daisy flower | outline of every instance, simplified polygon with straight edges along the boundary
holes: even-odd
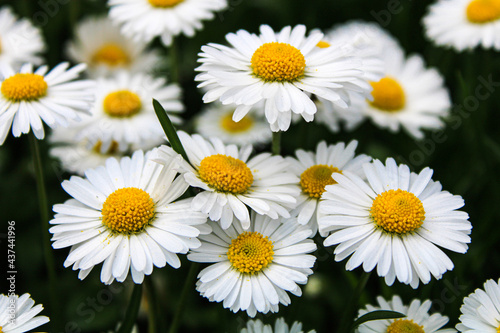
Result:
[[[28,19],[19,19],[12,11],[10,7],[4,7],[0,9],[0,67],[7,66],[11,66],[17,69],[22,64],[26,63],[41,64],[42,58],[38,55],[45,50],[45,46],[40,29],[36,28]]]
[[[213,19],[215,12],[224,10],[227,6],[227,0],[109,0],[108,4],[110,8],[109,13],[111,20],[122,25],[121,30],[126,35],[145,42],[149,42],[158,35],[164,45],[169,46],[172,42],[172,38],[182,33],[189,37],[194,36],[196,30],[202,29],[202,21]]]
[[[191,199],[177,200],[189,188],[182,177],[176,177],[177,162],[173,159],[166,161],[164,166],[152,161],[150,157],[155,156],[156,149],[146,155],[140,150],[134,153],[131,158],[125,156],[119,160],[110,157],[104,166],[87,170],[84,178],[73,176],[61,184],[64,190],[73,197],[62,204],[55,204],[53,210],[57,213],[49,224],[55,225],[48,230],[52,233],[53,248],[58,249],[72,246],[64,265],[66,267],[73,265],[73,270],[80,270],[78,277],[83,280],[95,266],[102,262],[101,281],[107,285],[116,280],[122,283],[130,272],[135,283],[142,283],[144,276],[152,273],[153,266],[162,267],[168,264],[175,268],[181,267],[177,253],[187,253],[189,249],[199,247],[201,244],[197,237],[202,233],[210,233],[210,228],[206,225],[207,218],[205,214],[190,210]]]
[[[468,296],[464,298],[463,304],[460,310],[462,314],[459,318],[460,322],[456,327],[459,332],[480,333],[498,333],[500,329],[500,280],[497,282],[491,279],[484,283],[484,289],[477,289]]]
[[[362,165],[367,183],[360,177],[348,171],[331,174],[337,184],[327,186],[319,209],[321,214],[318,222],[320,232],[330,234],[324,241],[325,246],[339,245],[335,248],[335,260],[340,261],[351,256],[346,265],[346,270],[351,270],[361,265],[366,272],[370,272],[377,266],[378,275],[385,278],[387,284],[391,286],[396,278],[401,282],[416,288],[421,280],[426,285],[433,275],[437,280],[448,270],[454,269],[453,263],[439,247],[459,253],[466,253],[470,239],[469,235],[472,228],[466,212],[456,210],[465,204],[461,197],[442,190],[441,183],[431,180],[433,171],[426,167],[418,174],[411,172],[406,165],[397,165],[393,158],[388,158],[385,165],[378,160]]]
[[[107,151],[113,142],[117,143],[119,151],[126,151],[132,146],[142,149],[149,149],[151,141],[156,141],[158,145],[164,142],[164,133],[155,113],[152,103],[153,98],[157,99],[168,112],[173,123],[178,124],[182,121],[177,115],[183,110],[183,105],[180,101],[181,90],[178,85],[174,84],[167,85],[164,78],[154,78],[149,75],[139,73],[131,74],[127,72],[120,72],[114,77],[98,79],[94,106],[91,111],[92,116],[84,119],[78,129],[77,139],[87,139],[95,142],[100,139],[102,152]]]
[[[12,294],[8,296],[3,294],[0,295],[0,332],[7,333],[21,333],[29,331],[50,321],[50,319],[46,316],[35,316],[43,310],[43,306],[39,304],[34,307],[35,303],[28,293],[26,293],[20,296]]]
[[[416,298],[408,305],[404,305],[400,297],[395,295],[388,301],[381,297],[377,297],[378,306],[369,305],[359,311],[359,317],[373,311],[384,310],[395,311],[406,315],[406,317],[398,319],[390,319],[369,321],[359,326],[355,332],[359,333],[392,332],[438,333],[452,333],[457,331],[453,329],[440,329],[449,321],[448,317],[435,313],[431,315],[429,313],[432,303],[429,299],[422,302]]]
[[[102,76],[124,70],[131,72],[144,72],[153,70],[156,65],[160,62],[160,56],[158,52],[146,49],[146,43],[135,41],[123,35],[117,26],[112,24],[111,20],[106,16],[104,17],[89,17],[82,21],[76,26],[74,40],[67,45],[67,52],[73,61],[87,63],[89,72],[94,76]]]
[[[265,119],[256,113],[249,113],[243,117],[240,121],[235,122],[232,118],[234,107],[222,105],[218,103],[214,103],[217,105],[212,105],[206,108],[200,115],[196,117],[195,124],[196,131],[205,137],[217,137],[227,144],[235,144],[241,146],[246,144],[259,145],[271,143],[272,138],[272,132],[269,128],[269,126]]]
[[[302,327],[302,323],[295,321],[290,329],[283,318],[277,318],[274,327],[274,331],[270,324],[266,325],[259,319],[253,320],[248,320],[246,327],[242,329],[240,333],[274,333],[272,332],[281,333],[303,333]],[[315,330],[311,330],[306,333],[315,333]]]
[[[248,229],[250,225],[250,217],[247,206],[259,214],[267,215],[274,219],[280,217],[290,217],[289,210],[296,204],[296,198],[299,194],[298,177],[287,171],[289,165],[283,157],[264,152],[249,159],[252,149],[252,145],[246,145],[240,149],[235,145],[224,145],[220,139],[212,138],[209,142],[199,135],[195,134],[191,136],[184,132],[179,131],[178,135],[186,152],[189,162],[181,161],[181,172],[189,185],[204,190],[193,197],[192,208],[207,213],[212,221],[219,221],[223,229],[227,229],[231,225],[234,215],[242,224],[244,229]],[[170,147],[162,146],[159,151],[168,157],[178,155]]]
[[[48,67],[43,65],[34,71],[32,64],[24,64],[18,74],[9,66],[0,67],[0,87],[1,91],[0,98],[0,146],[4,142],[11,127],[14,136],[19,137],[22,133],[26,134],[32,129],[36,138],[43,139],[45,135],[42,120],[50,127],[54,128],[59,125],[68,126],[69,120],[80,120],[80,114],[88,113],[93,99],[95,85],[94,81],[84,80],[75,81],[80,73],[86,68],[86,64],[80,64],[69,69],[69,63],[61,63],[47,73]]]
[[[214,232],[208,235],[199,236],[203,245],[188,254],[188,259],[195,262],[212,263],[198,274],[197,289],[202,295],[212,301],[223,302],[223,306],[236,313],[240,310],[245,311],[250,317],[254,317],[257,313],[277,312],[279,303],[287,306],[291,301],[286,291],[300,297],[302,292],[298,284],[306,284],[309,275],[313,273],[311,269],[317,259],[310,253],[316,250],[316,245],[312,240],[307,238],[311,235],[311,230],[300,226],[294,218],[284,220],[274,219],[252,212],[250,227],[245,229],[237,219],[224,231],[216,222],[208,222]]]
[[[486,49],[491,49],[500,50],[500,1],[496,0],[438,0],[429,7],[428,13],[424,16],[423,20],[426,36],[438,45],[452,47],[459,51],[467,49],[472,49],[479,45]]]
[[[325,186],[335,184],[335,180],[331,176],[333,172],[341,173],[345,171],[351,172],[359,176],[363,177],[362,164],[371,161],[371,157],[363,154],[355,156],[355,150],[357,146],[357,141],[353,140],[346,146],[343,142],[332,145],[327,145],[325,141],[319,142],[315,152],[306,151],[299,149],[295,151],[296,158],[288,157],[286,159],[290,164],[290,170],[300,178],[301,193],[297,200],[296,208],[290,214],[298,216],[298,222],[303,225],[307,224],[313,231],[313,235],[317,233],[318,226],[317,222],[318,204],[325,190]]]
[[[349,101],[348,91],[368,98],[371,87],[363,78],[363,71],[359,69],[362,61],[358,58],[345,56],[341,50],[333,48],[320,49],[315,46],[324,38],[322,32],[316,31],[306,37],[306,27],[300,24],[292,29],[289,25],[276,33],[267,25],[261,25],[259,35],[251,34],[243,29],[225,36],[231,47],[212,43],[202,47],[199,62],[203,64],[196,69],[201,72],[194,80],[201,81],[199,87],[205,87],[207,91],[203,97],[205,103],[219,100],[224,104],[234,104],[236,108],[232,119],[237,122],[257,103],[265,102],[265,115],[273,131],[286,131],[291,123],[292,113],[299,114],[307,121],[312,121],[317,109],[310,94],[330,101],[342,108],[347,108]]]

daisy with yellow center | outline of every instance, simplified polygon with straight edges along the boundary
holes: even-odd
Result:
[[[35,303],[28,292],[20,296],[12,294],[6,295],[0,293],[0,312],[2,315],[0,318],[0,332],[5,333],[21,333],[30,331],[49,322],[51,320],[46,316],[36,316],[44,309],[41,304],[35,305]],[[15,308],[12,308],[12,304],[14,304]],[[15,321],[11,319],[15,317]]]
[[[469,235],[472,228],[466,212],[456,210],[465,204],[461,197],[442,190],[440,183],[431,180],[432,170],[426,167],[418,174],[412,173],[406,165],[397,165],[393,158],[388,158],[385,165],[378,160],[363,165],[363,175],[366,180],[351,172],[336,173],[332,174],[336,184],[327,186],[320,205],[318,222],[320,233],[328,235],[324,242],[325,246],[338,245],[334,251],[336,262],[350,257],[346,265],[346,270],[352,270],[361,265],[366,272],[371,272],[376,266],[378,275],[385,278],[387,284],[391,286],[396,278],[402,283],[409,284],[415,289],[421,280],[426,285],[433,275],[438,280],[448,270],[454,269],[453,263],[439,247],[459,253],[466,253],[470,239]]]
[[[101,141],[101,153],[105,153],[114,141],[118,145],[118,152],[125,152],[134,149],[150,149],[165,142],[164,133],[158,121],[151,102],[153,98],[159,101],[168,113],[172,121],[176,124],[180,124],[181,118],[176,115],[184,110],[180,99],[180,88],[174,84],[167,85],[165,80],[161,78],[155,78],[146,74],[131,74],[127,72],[120,72],[111,78],[100,78],[97,82],[97,88],[95,94],[95,102],[91,117],[85,118],[81,124],[75,124],[76,134],[76,139],[91,142]]]
[[[300,149],[295,152],[295,158],[291,157],[285,158],[290,164],[290,170],[300,178],[301,193],[298,199],[296,207],[292,210],[291,214],[297,216],[299,224],[306,225],[313,230],[313,235],[315,235],[318,229],[318,205],[327,185],[335,184],[335,180],[331,177],[333,173],[341,173],[347,170],[361,176],[363,174],[362,169],[362,165],[370,161],[370,157],[363,154],[356,156],[355,151],[357,145],[357,141],[352,141],[346,145],[342,142],[332,145],[328,145],[324,140],[318,143],[315,152],[307,151]]]
[[[40,65],[42,61],[40,54],[45,50],[45,44],[43,40],[41,30],[33,25],[28,19],[24,18],[19,19],[8,6],[3,6],[0,10],[0,66],[11,66],[17,70],[22,64],[29,63]]]
[[[250,320],[247,323],[245,328],[241,329],[240,333],[299,333],[303,333],[302,327],[302,323],[295,321],[290,328],[283,318],[278,318],[275,322],[274,328],[269,324],[265,325],[260,319]],[[314,329],[306,332],[309,333],[317,333]]]
[[[459,318],[460,323],[455,326],[459,332],[478,333],[478,332],[491,333],[496,333],[500,332],[500,307],[498,295],[500,295],[500,280],[489,279],[484,284],[482,289],[478,288],[472,293],[463,299],[463,304],[460,309],[461,313]]]
[[[10,66],[0,66],[0,75],[3,79],[0,83],[0,146],[4,142],[11,127],[14,136],[19,137],[22,133],[27,134],[32,130],[37,139],[43,139],[45,135],[43,122],[52,128],[59,126],[67,127],[70,120],[79,121],[81,115],[88,114],[93,100],[95,82],[88,80],[76,80],[81,72],[85,69],[85,65],[81,64],[69,69],[69,63],[61,63],[49,72],[47,66],[40,67],[34,71],[32,64],[26,64],[21,67],[20,71],[16,73]]]
[[[266,215],[272,218],[285,217],[291,217],[289,212],[296,202],[296,198],[299,194],[298,177],[288,171],[289,164],[280,156],[273,156],[268,153],[262,153],[250,158],[252,146],[246,145],[239,149],[236,145],[224,145],[220,139],[213,138],[209,141],[197,134],[191,136],[184,132],[178,132],[179,137],[186,151],[189,163],[181,161],[182,168],[181,172],[188,183],[192,186],[204,190],[195,196],[192,203],[194,209],[207,213],[212,221],[219,221],[223,229],[227,229],[231,224],[234,217],[242,223],[244,229],[249,229],[250,222],[249,208],[260,214]],[[167,156],[178,156],[171,148],[163,146],[160,151]]]
[[[398,312],[407,316],[401,319],[379,320],[366,322],[357,328],[356,333],[370,333],[374,332],[389,333],[453,333],[457,331],[449,328],[442,328],[448,321],[448,317],[442,315],[438,313],[428,314],[432,304],[431,300],[427,300],[423,302],[417,299],[412,300],[409,305],[405,305],[399,296],[395,295],[388,301],[381,297],[377,297],[378,306],[374,306],[369,304],[363,309],[359,310],[359,316],[362,316],[373,311],[385,310]]]
[[[140,72],[144,73],[153,71],[160,61],[160,56],[157,51],[148,49],[146,43],[130,39],[122,34],[119,27],[112,23],[108,16],[92,16],[85,19],[78,23],[75,28],[74,37],[67,46],[67,53],[73,61],[86,63],[90,74],[95,77],[104,76],[108,76],[122,70],[134,73]]]
[[[241,119],[254,107],[264,104],[265,116],[273,131],[284,131],[289,128],[293,114],[301,115],[308,122],[312,121],[317,110],[311,95],[327,100],[342,108],[346,108],[349,102],[349,93],[369,99],[370,85],[362,78],[364,74],[360,59],[354,54],[347,55],[337,48],[317,47],[321,43],[323,34],[317,30],[306,36],[306,27],[300,24],[293,28],[289,26],[278,32],[273,31],[268,25],[261,25],[259,35],[251,34],[243,30],[228,34],[225,39],[231,44],[230,48],[217,44],[203,45],[199,60],[201,64],[197,69],[200,73],[194,79],[201,82],[199,87],[205,87],[206,91],[203,100],[207,103],[219,100],[226,105],[232,105],[236,108],[232,119],[237,122]]]
[[[176,177],[178,166],[174,159],[164,160],[164,166],[151,160],[157,156],[157,149],[144,155],[140,149],[130,157],[124,157],[119,160],[110,157],[104,166],[94,169],[88,169],[85,173],[86,178],[74,176],[62,183],[63,188],[73,197],[63,204],[54,205],[53,209],[56,215],[49,223],[53,225],[49,230],[53,235],[53,245],[54,249],[72,247],[64,265],[67,267],[73,265],[73,270],[80,270],[79,278],[84,279],[96,265],[103,263],[100,280],[107,285],[116,280],[122,283],[130,272],[135,283],[142,283],[144,276],[151,274],[154,266],[162,267],[168,264],[176,269],[181,265],[177,255],[197,247],[201,244],[197,237],[201,234],[210,232],[210,227],[206,226],[207,214],[190,210],[192,199],[177,200],[189,186],[182,177]]]
[[[202,29],[202,21],[214,18],[216,12],[223,10],[227,7],[227,0],[108,0],[108,5],[110,8],[109,16],[115,23],[121,25],[123,33],[135,40],[148,43],[156,37],[160,37],[164,45],[168,46],[172,43],[172,39],[179,34],[183,34],[189,37],[194,36],[196,30]]]
[[[470,49],[481,46],[485,49],[491,49],[500,50],[500,0],[451,0],[447,1],[439,0],[429,7],[428,13],[423,19],[427,37],[433,41],[436,45],[451,47],[459,51]]]
[[[227,144],[235,144],[241,146],[248,144],[257,145],[263,145],[271,142],[272,132],[263,116],[261,116],[254,112],[250,112],[236,123],[232,118],[234,107],[221,105],[220,103],[211,103],[212,105],[203,110],[201,114],[195,119],[195,128],[197,132],[205,137],[217,137]]]
[[[298,284],[305,284],[310,274],[316,258],[310,253],[316,250],[316,244],[310,239],[311,230],[303,227],[298,224],[295,218],[287,219],[272,219],[266,216],[260,215],[252,211],[250,226],[245,230],[241,222],[235,219],[227,229],[222,229],[217,222],[208,222],[213,231],[211,235],[200,235],[202,245],[188,254],[188,259],[195,262],[210,263],[211,265],[202,270],[198,276],[197,289],[202,295],[212,301],[223,302],[223,306],[234,312],[245,311],[250,317],[254,317],[257,312],[265,313],[278,311],[278,304],[288,305],[290,301],[287,291],[299,297],[302,292]]]

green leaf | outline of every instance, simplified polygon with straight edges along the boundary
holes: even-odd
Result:
[[[351,330],[352,331],[362,324],[369,321],[387,319],[394,319],[406,317],[406,315],[399,312],[386,310],[378,310],[367,313],[360,317],[354,322],[352,327]]]
[[[153,104],[155,112],[166,135],[171,146],[177,153],[181,154],[184,159],[189,163],[186,153],[178,136],[175,128],[161,104],[155,99],[153,99]]]

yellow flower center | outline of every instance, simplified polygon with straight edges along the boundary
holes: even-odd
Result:
[[[14,102],[23,101],[31,101],[36,100],[46,95],[48,86],[43,76],[37,74],[27,73],[18,73],[4,80],[1,85],[1,91],[5,98]]]
[[[119,90],[121,91],[116,91],[107,95],[104,100],[103,105],[104,110],[109,116],[123,118],[132,116],[138,113],[141,109],[142,105],[140,97],[136,94],[127,90]]]
[[[104,64],[111,66],[117,66],[129,63],[130,61],[129,57],[125,51],[118,45],[114,44],[106,44],[96,51],[92,57],[91,63]]]
[[[331,176],[333,172],[343,173],[338,168],[326,165],[314,165],[305,170],[301,175],[300,179],[300,183],[303,192],[313,198],[320,198],[325,190],[325,186],[328,185],[336,184],[336,182]]]
[[[233,239],[227,253],[227,256],[233,268],[237,269],[241,273],[253,274],[258,272],[267,267],[272,262],[274,253],[273,250],[273,244],[268,238],[257,232],[244,232],[235,239]]]
[[[500,19],[500,0],[472,0],[469,4],[466,9],[466,15],[469,22],[478,24],[482,24],[491,22]]]
[[[496,333],[500,333],[500,326],[498,327],[497,327],[496,331],[498,332]],[[1,332],[0,331],[0,333],[1,333]]]
[[[399,111],[404,107],[405,103],[405,94],[403,89],[399,83],[395,80],[389,77],[383,77],[380,81],[376,82],[369,82],[373,88],[371,93],[374,99],[374,100],[370,102],[371,105],[381,110],[391,112]]]
[[[220,154],[205,157],[201,162],[199,168],[199,172],[200,178],[212,188],[220,192],[229,192],[235,194],[240,194],[244,193],[249,189],[253,182],[253,174],[246,164],[242,161],[233,157]]]
[[[236,122],[232,120],[232,112],[231,112],[225,115],[221,120],[221,127],[228,132],[233,133],[239,133],[244,132],[248,130],[252,127],[254,123],[253,119],[249,116],[248,115],[242,118],[240,121]]]
[[[399,189],[395,190],[389,190],[378,195],[373,202],[370,212],[371,217],[377,226],[390,233],[405,234],[413,231],[417,229],[422,225],[425,218],[425,211],[422,202],[413,193]]]
[[[306,64],[305,59],[300,50],[286,43],[271,42],[262,45],[253,53],[251,60],[251,65],[254,75],[265,81],[292,82],[301,78],[304,74]]]
[[[185,0],[148,0],[148,1],[153,7],[164,8],[169,8],[174,7],[180,3],[181,3]]]
[[[155,205],[148,193],[141,189],[132,187],[118,189],[109,195],[103,205],[102,210],[102,223],[113,232],[124,234],[132,234],[141,232],[148,225],[155,215]]]
[[[321,40],[316,46],[320,48],[327,48],[331,46],[330,43],[329,43],[325,41]]]
[[[399,319],[397,319],[387,328],[386,333],[425,333],[424,329],[423,331],[423,326],[421,326],[413,322],[413,320]]]
[[[92,151],[98,154],[112,155],[117,153],[118,151],[119,144],[115,141],[113,139],[110,145],[110,146],[106,152],[101,152],[102,142],[103,141],[98,140],[92,149]]]

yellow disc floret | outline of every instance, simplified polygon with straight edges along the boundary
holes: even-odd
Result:
[[[200,162],[199,171],[200,178],[212,188],[219,192],[227,192],[235,194],[240,194],[244,193],[249,189],[253,182],[253,174],[246,164],[241,160],[221,154],[207,156]]]
[[[109,195],[103,205],[102,210],[102,223],[114,233],[129,234],[139,233],[145,229],[154,217],[155,213],[155,205],[152,199],[148,193],[141,189],[132,187],[118,189]]]
[[[273,250],[273,244],[268,238],[257,232],[244,232],[235,239],[233,239],[227,253],[227,256],[233,268],[237,269],[241,273],[253,274],[258,272],[267,267],[272,262],[274,253]]]
[[[185,0],[148,0],[148,1],[151,5],[151,6],[159,8],[169,8],[177,6],[178,4],[183,2]]]
[[[101,151],[102,147],[102,141],[100,140],[98,140],[92,148],[92,151],[98,154],[112,155],[117,153],[118,151],[119,145],[117,141],[112,140],[110,145],[108,149],[104,152]]]
[[[401,110],[405,105],[405,94],[403,89],[399,83],[395,79],[388,77],[383,77],[380,81],[376,82],[369,82],[373,88],[371,93],[373,97],[373,101],[370,102],[371,105],[381,110],[391,112],[395,112]]]
[[[254,123],[253,119],[249,116],[248,115],[242,118],[240,121],[236,122],[232,120],[232,112],[230,112],[225,115],[225,116],[221,118],[221,127],[228,132],[233,133],[239,133],[244,132],[248,130],[252,127]]]
[[[1,92],[6,99],[16,102],[21,101],[31,101],[36,100],[46,95],[47,93],[48,86],[43,76],[37,74],[27,73],[18,73],[4,80],[1,85]]]
[[[140,97],[136,94],[130,91],[126,90],[121,90],[110,93],[106,96],[103,102],[103,109],[109,116],[121,118],[129,117],[138,113],[141,109],[142,105]]]
[[[500,0],[472,0],[469,4],[466,9],[466,15],[469,22],[477,24],[482,24],[492,22],[500,19]]]
[[[276,42],[262,44],[254,53],[251,59],[251,67],[255,76],[265,81],[290,82],[300,79],[304,74],[306,64],[305,59],[300,50],[289,44]]]
[[[413,193],[399,189],[395,190],[389,190],[378,195],[373,202],[370,212],[371,217],[377,226],[390,233],[405,234],[413,231],[417,229],[422,225],[425,218],[425,211],[422,202]]]
[[[315,165],[310,167],[303,172],[300,177],[300,184],[304,193],[310,197],[315,198],[320,198],[325,190],[325,186],[328,185],[336,184],[336,181],[330,176],[335,172],[342,173],[338,168],[326,165]]]
[[[329,43],[325,41],[321,40],[322,41],[318,42],[316,46],[320,48],[327,48],[331,46],[330,43]]]
[[[413,322],[413,320],[401,319],[397,319],[388,327],[385,333],[425,333],[423,326],[421,326]]]
[[[106,44],[99,49],[93,54],[91,62],[97,64],[104,64],[110,66],[117,66],[126,64],[130,62],[129,56],[127,54],[119,45],[113,44]]]

